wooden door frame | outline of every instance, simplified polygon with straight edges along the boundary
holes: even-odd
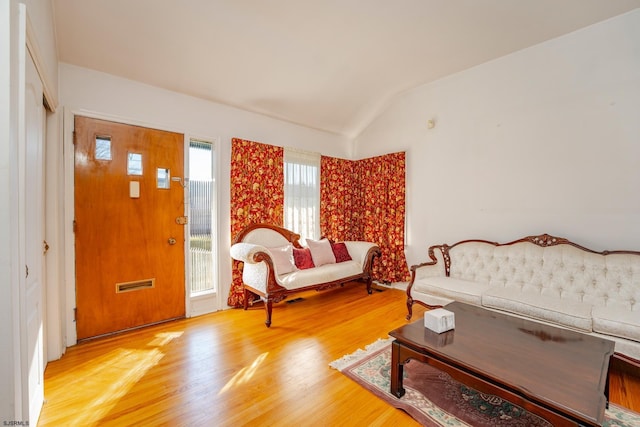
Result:
[[[190,139],[203,139],[212,143],[219,154],[219,138],[205,137],[200,137],[181,129],[177,129],[160,124],[137,120],[128,117],[118,116],[86,110],[81,108],[65,107],[63,121],[64,166],[64,242],[65,251],[64,258],[65,283],[64,296],[65,314],[62,320],[64,333],[66,338],[66,346],[71,346],[77,344],[77,335],[75,319],[76,295],[75,266],[75,236],[73,230],[73,223],[75,216],[75,206],[74,169],[75,165],[73,136],[75,117],[80,116],[96,119],[111,121],[127,125],[136,126],[183,134],[184,138],[184,172],[188,171],[188,155]],[[188,280],[185,280],[185,317],[192,317],[192,303],[188,286]],[[219,288],[215,298],[216,309],[221,309],[223,300]],[[188,244],[185,244],[185,275],[189,273]],[[219,171],[219,155],[216,159],[216,192],[218,195]],[[217,276],[215,280],[220,284],[220,277],[219,258],[215,258]],[[219,215],[217,214],[213,225],[216,235],[219,229]],[[184,227],[184,240],[188,242],[188,227]]]

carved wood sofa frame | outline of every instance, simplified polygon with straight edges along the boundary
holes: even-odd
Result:
[[[292,289],[288,289],[280,285],[276,280],[273,262],[269,253],[261,251],[254,254],[253,258],[255,262],[265,261],[268,271],[266,292],[262,291],[243,283],[244,295],[244,310],[248,309],[249,305],[254,303],[251,294],[258,295],[263,300],[266,313],[265,325],[269,328],[271,324],[273,303],[277,303],[285,299],[290,295],[312,290],[320,291],[342,286],[346,283],[353,281],[362,281],[366,283],[367,294],[372,294],[372,271],[374,259],[381,256],[380,247],[374,246],[367,252],[363,273],[342,278],[338,280]],[[284,228],[266,223],[256,223],[248,226],[235,237],[232,244],[240,243],[251,232],[257,229],[266,228],[274,231],[280,234],[295,247],[299,249],[303,246],[299,243],[300,235]]]
[[[437,264],[438,261],[434,253],[435,249],[441,251],[443,258],[446,277],[450,277],[451,261],[449,250],[459,245],[472,242],[486,243],[496,246],[507,246],[525,242],[531,243],[542,247],[546,247],[564,244],[569,245],[586,252],[600,255],[619,254],[627,254],[640,256],[640,251],[618,250],[607,250],[599,252],[589,249],[570,241],[565,238],[556,237],[548,234],[541,234],[543,235],[529,236],[507,243],[501,243],[478,239],[471,239],[460,241],[452,245],[444,244],[431,246],[428,250],[428,255],[431,261],[411,266],[411,280],[406,290],[408,314],[405,319],[410,320],[412,316],[412,306],[416,303],[430,309],[443,307],[440,305],[430,305],[418,300],[414,300],[411,295],[411,290],[416,278],[416,270],[421,267]],[[611,359],[610,366],[615,366],[616,368],[632,375],[640,377],[640,361],[626,355],[616,352]]]

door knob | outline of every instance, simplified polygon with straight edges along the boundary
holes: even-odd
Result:
[[[171,245],[175,245],[177,241],[176,240],[176,239],[172,237],[168,239],[168,243]]]

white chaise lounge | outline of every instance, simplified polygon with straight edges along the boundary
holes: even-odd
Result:
[[[284,228],[268,224],[252,224],[240,232],[236,237],[231,248],[231,257],[244,263],[242,273],[246,310],[251,299],[250,293],[256,294],[264,301],[266,313],[266,327],[271,326],[272,308],[273,303],[281,301],[291,294],[309,290],[322,290],[343,285],[347,282],[361,280],[365,282],[368,295],[372,292],[371,284],[372,280],[371,274],[374,258],[380,256],[380,248],[372,242],[352,241],[341,242],[337,244],[323,240],[316,242],[310,242],[313,264],[297,267],[293,255],[293,250],[304,252],[302,246],[299,242],[300,236]]]

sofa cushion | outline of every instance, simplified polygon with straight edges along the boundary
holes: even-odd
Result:
[[[293,248],[294,261],[297,268],[300,269],[307,269],[315,267],[312,258],[311,253],[309,248]]]
[[[296,267],[293,256],[293,246],[291,244],[273,248],[268,248],[272,259],[275,265],[276,273],[279,275],[286,274],[296,270]]]
[[[593,331],[600,333],[628,339],[640,342],[640,312],[636,311],[622,310],[618,307],[594,307],[592,311],[593,323]]]
[[[490,286],[473,281],[441,276],[436,277],[429,277],[418,280],[414,283],[412,290],[422,293],[431,294],[438,296],[442,296],[466,303],[477,305],[481,305],[481,293]]]
[[[549,296],[542,295],[538,293],[523,291],[516,288],[498,286],[487,289],[482,296],[482,305],[488,308],[497,309],[559,325],[576,329],[587,332],[592,332],[591,304]]]
[[[334,282],[349,277],[356,276],[362,273],[362,266],[355,261],[347,261],[340,263],[326,264],[320,267],[310,269],[294,271],[286,275],[280,276],[277,279],[281,285],[290,290],[323,283]]]
[[[338,243],[331,243],[331,247],[337,263],[348,261],[352,259],[344,242]]]
[[[331,245],[328,239],[323,239],[318,241],[307,239],[306,241],[311,253],[314,265],[317,267],[327,264],[331,264],[336,262],[335,257],[331,248]]]

